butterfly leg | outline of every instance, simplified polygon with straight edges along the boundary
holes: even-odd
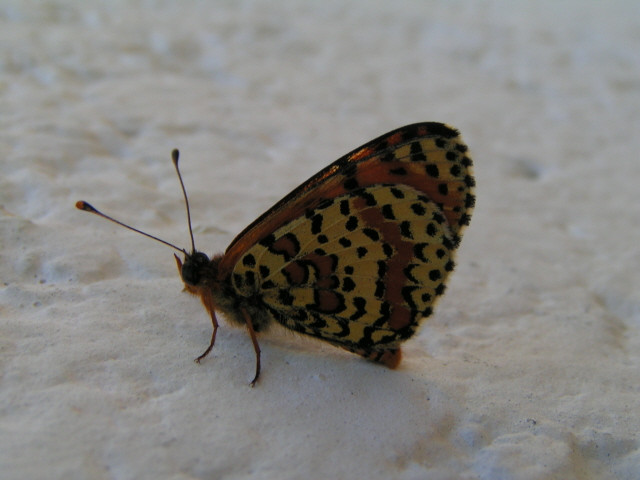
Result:
[[[195,359],[195,363],[200,363],[202,359],[203,359],[209,354],[213,347],[215,342],[217,330],[219,325],[215,314],[215,310],[212,297],[210,293],[203,291],[201,294],[201,299],[205,307],[209,312],[211,316],[213,328],[212,334],[209,346],[207,348],[200,356]]]
[[[253,387],[257,381],[259,377],[261,368],[260,357],[261,350],[260,349],[255,331],[253,327],[252,319],[245,309],[241,309],[242,313],[244,317],[250,337],[252,341],[256,357],[256,366],[255,375],[253,379],[249,384]]]

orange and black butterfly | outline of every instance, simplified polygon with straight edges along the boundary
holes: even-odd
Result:
[[[260,375],[260,351],[256,334],[275,322],[291,330],[315,337],[392,368],[401,361],[401,344],[413,335],[421,321],[432,314],[435,302],[444,293],[447,277],[454,267],[454,253],[459,244],[463,230],[469,223],[475,201],[472,162],[457,130],[441,123],[425,122],[401,127],[370,141],[334,162],[300,185],[246,228],[233,240],[224,253],[209,257],[195,248],[186,193],[178,169],[178,152],[174,149],[173,158],[187,204],[192,248],[189,252],[117,221],[99,212],[83,200],[76,203],[77,208],[95,213],[164,243],[182,252],[185,260],[175,257],[187,291],[199,297],[211,316],[213,331],[208,348],[196,361],[203,359],[214,346],[218,324],[216,312],[222,313],[230,322],[247,328],[256,354],[254,385]]]

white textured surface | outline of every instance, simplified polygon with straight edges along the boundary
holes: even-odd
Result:
[[[45,1],[5,0],[0,3],[0,256],[0,467],[3,479],[56,478],[293,479],[297,478],[444,479],[638,479],[640,474],[640,159],[640,7],[633,1],[592,2],[304,1],[259,2]],[[405,347],[405,360],[398,371],[387,370],[326,345],[278,331],[262,338],[263,375],[256,389],[249,388],[254,355],[246,332],[222,326],[213,355],[199,367],[191,361],[207,345],[211,324],[198,302],[182,292],[170,250],[72,208],[80,197],[141,228],[184,246],[187,241],[183,204],[169,158],[171,148],[179,146],[200,249],[221,252],[237,232],[297,184],[348,150],[394,127],[422,120],[446,121],[460,128],[475,157],[479,204],[458,256],[458,268],[435,315]]]

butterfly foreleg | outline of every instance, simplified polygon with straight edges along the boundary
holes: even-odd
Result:
[[[213,330],[209,346],[207,348],[202,354],[195,359],[195,362],[198,363],[208,355],[212,349],[215,343],[216,336],[217,330],[219,325],[215,313],[215,305],[210,291],[204,289],[200,291],[200,295],[202,302],[206,309],[210,314],[212,321]]]
[[[250,384],[253,388],[259,377],[261,368],[260,357],[261,350],[259,346],[251,317],[243,307],[241,310],[244,317],[251,340],[252,341],[256,357],[256,362],[255,375],[253,379]]]

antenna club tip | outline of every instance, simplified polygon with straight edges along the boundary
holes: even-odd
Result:
[[[77,209],[86,211],[91,212],[95,212],[96,210],[93,206],[88,203],[84,201],[80,200],[81,201],[77,201],[75,205]]]
[[[177,164],[179,159],[179,150],[177,149],[173,149],[171,153],[172,161],[173,159],[174,164]]]

